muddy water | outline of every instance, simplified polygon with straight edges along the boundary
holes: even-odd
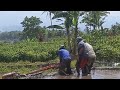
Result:
[[[73,75],[67,76],[62,76],[57,74],[53,76],[51,75],[52,76],[47,76],[42,79],[120,79],[120,70],[95,70],[95,73],[93,70],[90,75],[86,76],[81,76],[81,74],[78,78],[77,75],[76,71]]]
[[[94,75],[92,75],[92,79],[120,79],[120,70],[96,70]]]

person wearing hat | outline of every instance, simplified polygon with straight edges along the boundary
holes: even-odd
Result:
[[[78,51],[78,59],[76,63],[76,69],[79,77],[80,73],[80,69],[79,71],[80,67],[82,71],[82,76],[87,76],[89,73],[90,75],[91,69],[93,67],[93,63],[94,63],[96,59],[96,55],[94,51],[92,46],[84,40],[83,39],[82,37],[77,37]]]
[[[64,74],[72,74],[71,68],[70,63],[71,65],[71,57],[70,52],[66,49],[64,45],[60,45],[62,46],[59,48],[58,54],[60,61],[60,63],[59,74],[63,75]]]

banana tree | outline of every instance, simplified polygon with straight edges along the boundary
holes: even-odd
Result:
[[[73,45],[74,43],[73,48],[73,55],[76,56],[76,51],[77,53],[76,49],[77,51],[77,44],[76,39],[78,35],[78,23],[79,17],[83,15],[84,13],[84,11],[71,11],[72,19],[72,23],[75,28],[74,33],[73,43],[74,41]]]
[[[94,30],[98,29],[99,31],[100,27],[102,27],[102,23],[103,24],[105,19],[108,13],[109,15],[109,12],[105,11],[87,11],[83,17],[83,18],[82,22],[86,23],[88,26],[92,26],[93,27],[93,31]]]
[[[49,15],[51,25],[52,27],[52,13],[54,15],[60,12],[61,11],[45,11],[41,14],[46,13],[48,14],[46,15]],[[48,40],[48,31],[46,31],[46,37]],[[54,31],[54,26],[53,29]]]
[[[71,16],[70,11],[62,11],[57,13],[53,16],[52,20],[53,19],[63,18],[65,19],[64,24],[67,34],[68,40],[68,47],[70,51],[71,49],[70,36],[70,30],[69,30],[72,24],[72,20]],[[58,19],[60,20],[62,19]],[[58,26],[57,25],[57,27],[58,27]],[[54,28],[55,28],[55,27],[54,26]]]
[[[45,11],[41,14],[46,13],[48,14],[46,15],[49,15],[51,25],[52,27],[52,14],[54,14],[54,15],[60,12],[61,11]]]

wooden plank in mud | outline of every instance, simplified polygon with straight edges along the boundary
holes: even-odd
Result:
[[[2,79],[17,79],[17,77],[19,74],[20,73],[12,72],[10,73],[4,74],[2,77]]]

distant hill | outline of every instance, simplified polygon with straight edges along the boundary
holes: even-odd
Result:
[[[23,29],[23,27],[19,25],[14,25],[10,26],[0,26],[0,30],[1,32],[5,32],[8,31],[6,32],[13,31],[22,31]]]

